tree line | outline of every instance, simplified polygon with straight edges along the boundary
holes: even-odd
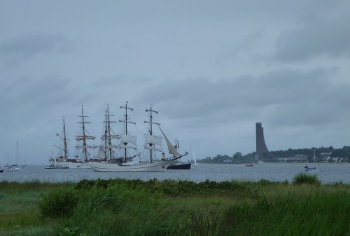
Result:
[[[348,162],[350,159],[350,146],[345,146],[342,148],[336,149],[331,146],[329,147],[324,147],[316,148],[314,147],[310,148],[294,149],[290,148],[287,150],[270,151],[269,153],[264,153],[258,157],[254,151],[243,156],[241,152],[237,152],[232,155],[217,155],[213,157],[208,156],[205,158],[196,162],[203,163],[221,163],[234,164],[255,163],[259,161],[268,162],[278,162],[282,158],[286,158],[293,157],[297,155],[304,155],[308,162],[313,162],[315,157],[315,162],[335,162],[335,160],[341,160],[341,162]]]

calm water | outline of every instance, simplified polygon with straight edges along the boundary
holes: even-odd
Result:
[[[207,180],[215,181],[248,180],[257,181],[263,179],[274,181],[283,181],[287,180],[291,182],[296,174],[303,172],[303,168],[306,164],[266,164],[256,165],[252,167],[247,167],[244,165],[230,165],[208,164],[199,164],[190,170],[168,170],[165,172],[158,172],[154,173],[150,172],[96,172],[91,169],[44,169],[44,166],[30,166],[24,167],[24,172],[8,172],[0,173],[0,181],[16,181],[20,182],[36,180],[43,181],[53,182],[72,181],[76,182],[85,179],[109,179],[113,178],[136,179],[147,180],[156,178],[160,180],[170,179],[175,180],[185,180],[199,182]],[[350,184],[350,164],[341,165],[333,164],[317,164],[315,165],[309,164],[309,167],[315,167],[323,172],[310,173],[318,176],[322,183],[330,183],[341,182]]]

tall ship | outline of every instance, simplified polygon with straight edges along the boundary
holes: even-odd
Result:
[[[78,143],[79,144],[74,147],[78,150],[79,153],[73,161],[69,163],[75,162],[76,164],[72,165],[73,167],[75,166],[81,168],[90,168],[89,164],[92,158],[90,158],[90,154],[88,150],[91,149],[95,149],[99,146],[91,145],[90,145],[86,142],[89,140],[93,140],[97,137],[90,135],[86,128],[86,124],[90,123],[92,122],[87,122],[85,119],[90,116],[88,116],[84,115],[83,105],[82,108],[81,117],[81,121],[77,123],[81,123],[81,135],[76,135],[75,139]],[[80,159],[78,155],[82,153],[82,157]]]
[[[102,136],[101,137],[103,144],[99,146],[98,154],[97,154],[96,158],[92,159],[90,159],[90,161],[95,162],[114,160],[115,151],[119,146],[113,143],[113,140],[122,138],[120,136],[120,135],[115,134],[112,129],[111,126],[112,123],[118,123],[115,121],[111,121],[110,117],[115,115],[111,115],[109,111],[109,105],[107,105],[107,108],[105,112],[104,131]]]
[[[63,144],[63,147],[58,146],[54,145],[53,146],[57,148],[62,152],[63,150],[63,155],[62,155],[55,157],[53,156],[49,158],[49,165],[44,167],[46,168],[44,169],[67,169],[70,167],[66,164],[68,163],[72,161],[72,160],[68,158],[68,154],[67,139],[65,121],[65,117],[62,118],[63,124],[63,137],[57,133],[56,134],[61,140]]]
[[[119,145],[113,147],[123,150],[123,156],[117,157],[109,156],[106,161],[90,163],[91,168],[96,171],[107,172],[160,172],[165,171],[170,164],[180,158],[188,154],[187,152],[181,156],[175,147],[171,143],[160,128],[160,124],[153,121],[153,113],[158,113],[157,111],[153,110],[151,105],[150,109],[146,109],[146,112],[149,112],[149,120],[143,122],[149,124],[149,129],[147,134],[145,134],[145,143],[143,147],[148,153],[148,161],[141,161],[141,153],[136,153],[137,149],[137,137],[130,134],[128,129],[128,125],[136,125],[136,123],[129,120],[128,111],[132,111],[134,109],[128,106],[128,102],[126,105],[119,108],[124,109],[124,119],[119,121],[125,124],[123,133],[119,137],[120,141]],[[162,138],[166,140],[168,150],[171,157],[166,158],[162,147]],[[158,126],[161,133],[163,134],[163,138],[154,134],[153,128],[154,124]],[[155,153],[162,153],[160,158],[155,158]],[[133,156],[131,153],[132,149],[135,153]],[[134,160],[138,158],[139,160]]]
[[[78,154],[75,158],[69,158],[68,147],[68,140],[66,132],[65,118],[63,116],[63,135],[56,134],[61,140],[63,144],[63,147],[58,146],[54,145],[53,146],[59,149],[64,154],[56,157],[50,157],[48,166],[45,166],[45,169],[57,169],[80,168],[90,168],[89,162],[90,162],[89,156],[88,149],[94,149],[98,146],[91,146],[87,144],[87,140],[94,140],[96,137],[89,135],[86,129],[86,124],[91,122],[84,121],[88,116],[84,115],[84,110],[82,105],[81,116],[81,122],[77,122],[82,124],[82,134],[75,137],[75,140],[79,143],[74,147],[79,150],[80,150],[83,156],[81,159]]]

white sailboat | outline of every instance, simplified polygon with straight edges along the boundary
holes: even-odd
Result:
[[[170,164],[176,160],[188,154],[187,152],[183,155],[179,155],[179,154],[162,131],[164,137],[166,141],[169,152],[173,156],[169,158],[165,158],[165,155],[163,154],[161,159],[157,160],[154,159],[154,152],[162,152],[162,137],[156,136],[153,134],[152,125],[155,124],[159,126],[160,124],[153,122],[152,117],[154,113],[159,113],[153,110],[151,106],[150,110],[146,109],[146,112],[149,112],[149,121],[145,121],[145,123],[149,123],[149,133],[145,135],[145,143],[144,148],[149,150],[149,160],[145,162],[131,162],[130,160],[138,155],[140,158],[140,154],[138,154],[128,158],[128,150],[132,149],[136,150],[136,137],[129,134],[127,128],[127,124],[137,124],[128,120],[128,110],[132,110],[132,108],[128,107],[126,102],[126,105],[121,107],[121,108],[125,109],[125,119],[119,121],[125,123],[125,133],[121,135],[121,140],[120,144],[117,148],[124,149],[124,158],[118,158],[115,160],[111,159],[105,162],[91,163],[91,168],[96,171],[107,172],[160,172],[165,171]]]
[[[192,149],[192,146],[191,149],[191,153],[194,165],[195,166],[197,166],[196,154],[195,153]]]
[[[0,152],[0,161],[1,159],[0,166],[0,173],[3,173],[4,172],[3,161],[2,155]]]
[[[17,146],[16,150],[17,156],[17,160],[16,164],[9,166],[8,165],[6,171],[9,172],[20,172],[24,170],[18,166],[18,143],[17,141]]]
[[[317,167],[311,167],[305,166],[304,169],[305,172],[320,172],[323,171],[315,168]],[[314,154],[313,159],[315,164],[316,162],[317,155],[316,157],[315,152],[315,151],[314,149]]]

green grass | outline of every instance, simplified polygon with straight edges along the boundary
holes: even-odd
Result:
[[[0,181],[0,235],[23,235],[47,235],[52,231],[52,227],[48,225],[42,219],[39,207],[39,203],[41,199],[42,194],[46,193],[58,188],[71,188],[75,185],[72,183],[60,183],[56,184],[50,183],[43,183],[36,181],[21,183],[16,182]]]
[[[100,235],[250,235],[350,235],[350,224],[348,224],[348,212],[350,208],[350,186],[342,183],[321,185],[316,176],[304,175],[296,175],[291,185],[287,182],[275,182],[264,180],[254,182],[232,181],[220,182],[206,181],[199,183],[188,181],[176,181],[170,180],[160,181],[152,180],[148,181],[116,179],[106,180],[84,180],[77,183],[67,183],[55,184],[35,182],[30,182],[21,184],[13,182],[0,182],[0,235]]]

